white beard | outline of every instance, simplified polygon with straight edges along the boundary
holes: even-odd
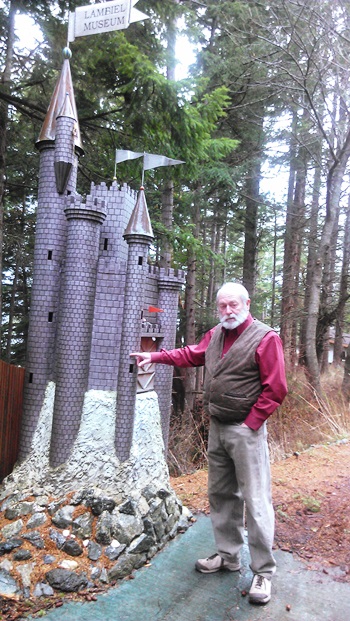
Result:
[[[237,327],[243,323],[246,319],[247,318],[249,313],[249,309],[244,309],[237,314],[226,315],[219,319],[222,325],[225,329],[231,330]],[[234,321],[231,321],[233,317]]]

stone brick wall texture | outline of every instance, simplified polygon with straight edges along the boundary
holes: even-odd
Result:
[[[133,235],[128,241],[129,247],[127,267],[121,341],[117,396],[117,413],[115,443],[117,456],[122,461],[128,460],[132,439],[137,383],[137,367],[134,360],[130,358],[130,352],[139,350],[141,339],[141,330],[142,314],[144,303],[144,287],[148,272],[147,259],[150,240],[145,237]]]
[[[128,246],[123,236],[135,205],[137,195],[125,183],[120,189],[115,181],[109,189],[105,183],[98,186],[92,185],[91,195],[106,200],[107,217],[101,227],[99,251],[99,257],[91,349],[90,364],[89,389],[116,390],[118,377],[120,348],[121,342],[121,327],[124,309],[124,295]]]
[[[174,348],[176,339],[176,326],[178,311],[179,292],[185,279],[185,274],[181,271],[175,271],[171,269],[161,269],[159,277],[159,307],[165,311],[160,316],[161,331],[164,336],[159,344],[159,348],[171,349]],[[155,382],[155,389],[157,393],[161,415],[163,438],[165,447],[167,450],[169,435],[169,429],[171,409],[171,400],[173,376],[173,368],[166,365],[156,365]]]
[[[54,379],[55,340],[59,302],[59,297],[61,274],[65,253],[67,230],[67,222],[64,212],[64,197],[55,192],[54,147],[45,145],[45,149],[41,150],[40,161],[37,215],[34,260],[33,284],[32,288],[28,339],[23,413],[19,459],[23,459],[29,452],[33,435],[36,428],[45,393],[47,382]],[[77,156],[75,156],[69,184],[76,186]]]
[[[57,338],[56,368],[56,389],[50,452],[50,465],[55,467],[65,462],[68,458],[79,430],[84,399],[88,384],[89,364],[95,293],[100,233],[100,225],[106,215],[100,201],[88,197],[87,205],[83,206],[80,199],[72,197],[70,203],[65,210],[68,221],[68,229],[66,257],[62,288]]]

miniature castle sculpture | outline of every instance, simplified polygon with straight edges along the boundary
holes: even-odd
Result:
[[[163,440],[167,446],[171,402],[172,368],[161,365],[138,373],[135,361],[129,355],[131,351],[156,349],[160,346],[174,347],[179,290],[184,283],[184,272],[170,269],[162,269],[148,264],[148,252],[153,236],[143,187],[138,194],[125,185],[121,187],[114,181],[109,188],[106,184],[91,187],[91,192],[84,202],[76,192],[78,161],[83,153],[68,56],[66,56],[37,144],[40,155],[39,186],[32,295],[28,341],[20,458],[21,463],[30,454],[50,381],[55,386],[52,407],[52,426],[49,454],[49,466],[54,469],[66,463],[79,434],[85,397],[88,391],[116,392],[116,402],[115,449],[117,458],[121,463],[129,459],[132,440],[136,394],[158,388]],[[148,311],[151,306],[163,310],[162,315]]]

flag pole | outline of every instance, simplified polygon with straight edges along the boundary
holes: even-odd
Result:
[[[113,181],[116,181],[117,179],[116,175],[117,161],[117,149],[115,152],[115,159],[114,172]]]
[[[144,151],[143,158],[143,165],[142,172],[141,187],[144,187],[144,176],[145,168],[144,170],[145,162],[145,157],[146,153]]]

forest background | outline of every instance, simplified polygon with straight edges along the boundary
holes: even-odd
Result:
[[[217,322],[215,300],[217,288],[226,280],[242,281],[252,296],[252,313],[279,331],[284,345],[289,387],[287,401],[271,419],[270,444],[276,458],[314,443],[346,436],[350,430],[350,356],[346,358],[346,335],[350,331],[349,296],[350,226],[350,90],[350,0],[139,0],[136,8],[150,17],[123,30],[76,39],[72,44],[71,70],[85,154],[79,163],[78,192],[88,195],[91,182],[113,182],[115,149],[157,153],[185,161],[184,165],[146,172],[145,190],[155,236],[149,260],[155,264],[184,269],[187,273],[186,285],[180,295],[177,346],[194,343]],[[24,366],[31,288],[39,157],[35,146],[62,62],[62,51],[67,43],[68,12],[89,4],[88,0],[0,0],[0,243],[2,247],[1,330],[1,359]],[[174,472],[184,472],[191,465],[205,462],[206,421],[200,403],[200,370],[175,370],[173,415],[169,459]],[[42,31],[32,50],[25,49],[18,37],[16,17],[26,13]],[[137,190],[141,180],[141,160],[118,164],[117,178]],[[176,79],[178,37],[196,57],[185,78]],[[333,363],[329,364],[330,341]]]

